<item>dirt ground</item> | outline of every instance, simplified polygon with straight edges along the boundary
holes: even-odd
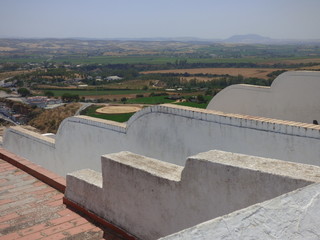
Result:
[[[320,58],[307,58],[305,59],[296,59],[280,60],[276,60],[269,63],[271,64],[280,63],[289,64],[306,63],[320,63]]]
[[[320,65],[315,65],[317,66],[305,67],[304,67],[300,69],[307,70],[320,70]]]
[[[136,112],[142,109],[142,106],[138,105],[106,105],[105,107],[97,109],[96,112],[98,113],[115,114],[129,113]]]
[[[10,47],[0,47],[0,51],[13,51],[17,49]]]
[[[2,80],[7,79],[7,78],[16,76],[22,74],[29,73],[34,71],[36,70],[24,70],[20,71],[11,71],[0,73],[0,80]]]
[[[268,79],[267,75],[272,72],[280,69],[272,68],[197,68],[195,69],[181,69],[165,70],[151,71],[141,72],[145,74],[152,73],[179,73],[184,74],[182,73],[197,74],[220,74],[218,75],[228,74],[232,76],[236,76],[241,75],[245,77],[254,77]]]

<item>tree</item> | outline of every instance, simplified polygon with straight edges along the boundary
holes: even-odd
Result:
[[[121,97],[121,102],[124,103],[128,100],[126,99],[128,98],[124,97],[122,99]]]
[[[23,97],[30,96],[31,94],[31,92],[26,88],[19,88],[17,92]]]
[[[47,91],[44,93],[45,95],[46,96],[49,98],[54,97],[54,93],[51,91]]]
[[[203,95],[198,95],[197,98],[198,103],[204,103],[205,101],[205,99]]]
[[[78,102],[80,99],[79,95],[67,93],[64,93],[61,97],[61,98],[63,101],[64,102]]]
[[[205,95],[208,96],[212,96],[213,95],[213,91],[210,89],[209,89],[205,91]]]

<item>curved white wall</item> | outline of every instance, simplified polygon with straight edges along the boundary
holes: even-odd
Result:
[[[187,157],[202,152],[215,149],[226,151],[316,165],[320,165],[320,126],[281,121],[261,118],[249,118],[245,116],[231,114],[167,104],[146,108],[138,112],[125,124],[82,116],[69,118],[63,121],[59,129],[55,140],[23,130],[19,127],[8,128],[4,137],[3,147],[10,151],[46,168],[64,177],[69,172],[85,168],[89,168],[100,171],[100,155],[122,151],[128,151],[183,166]]]
[[[320,72],[304,71],[297,71],[295,72],[286,72],[277,77],[274,81],[271,87],[261,87],[250,85],[246,85],[242,84],[229,86],[216,95],[211,101],[206,109],[256,116],[259,116],[285,120],[296,121],[300,122],[311,123],[316,119],[320,124]]]

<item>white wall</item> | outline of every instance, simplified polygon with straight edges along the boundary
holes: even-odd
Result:
[[[201,240],[224,239],[258,239],[262,240],[277,239],[319,239],[320,233],[319,223],[320,219],[319,208],[320,210],[320,200],[319,196],[320,188],[320,184],[314,184],[276,198],[232,213],[228,215],[205,222],[167,237],[161,238],[163,240]]]
[[[129,151],[146,156],[155,158],[183,166],[187,157],[202,152],[215,149],[289,161],[320,165],[320,126],[303,124],[237,115],[167,104],[146,108],[138,112],[125,124],[82,116],[69,118],[63,121],[54,140],[28,131],[18,127],[9,128],[5,133],[3,141],[3,147],[8,150],[48,169],[62,176],[79,169],[88,168],[100,171],[100,155],[122,151]]]
[[[239,84],[230,86],[224,89],[215,96],[208,105],[207,109],[216,110],[225,112],[273,118],[278,119],[295,121],[309,123],[313,123],[313,120],[317,120],[320,124],[320,110],[319,106],[320,94],[320,72],[302,71],[297,71],[295,72],[286,72],[277,77],[273,82],[270,88],[268,87],[261,87],[250,85]]]
[[[67,176],[67,186],[65,196],[70,200],[77,203],[122,228],[132,234],[142,239],[156,239],[208,220],[274,197],[307,185],[320,181],[320,167],[286,162],[218,151],[211,151],[188,158],[185,168],[179,166],[127,152],[102,156],[102,179],[99,183],[99,173],[95,173],[89,170],[81,170]]]
[[[57,160],[55,162],[57,152],[55,146],[55,140],[49,137],[44,136],[27,130],[20,127],[11,127],[13,128],[6,129],[5,136],[3,140],[3,147],[14,153],[23,157],[29,160],[50,170],[58,169],[59,168]]]

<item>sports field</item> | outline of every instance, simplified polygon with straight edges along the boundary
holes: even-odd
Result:
[[[99,108],[95,111],[98,113],[109,114],[116,114],[131,113],[136,112],[142,109],[142,106],[134,105],[106,105],[105,107]]]

